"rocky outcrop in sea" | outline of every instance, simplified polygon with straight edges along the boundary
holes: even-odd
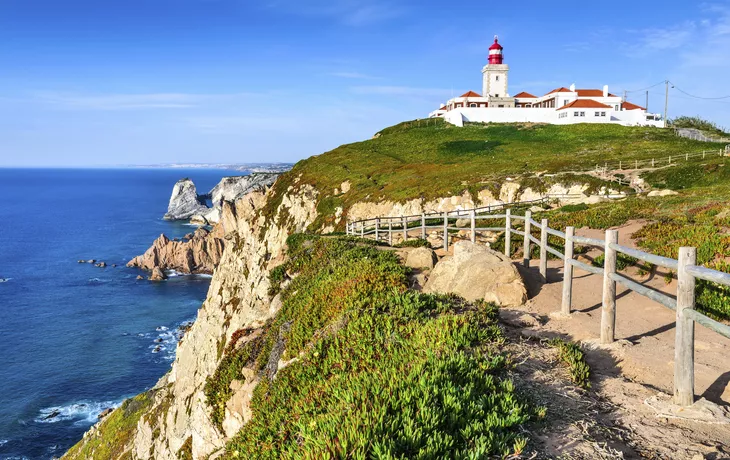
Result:
[[[274,183],[280,173],[255,173],[247,176],[238,176],[224,177],[208,194],[198,194],[195,185],[190,179],[182,179],[176,183],[168,206],[168,210],[164,217],[167,220],[186,220],[203,225],[211,225],[220,222],[223,201],[228,201],[232,202],[249,193],[256,191],[264,191]],[[206,203],[210,200],[211,206]]]
[[[191,274],[211,274],[220,261],[225,246],[221,226],[215,226],[212,231],[202,228],[198,229],[181,240],[171,240],[163,234],[155,240],[152,246],[142,255],[136,257],[127,264],[128,267],[134,267],[150,271],[153,275],[152,279],[158,281],[165,278],[161,275],[164,271],[173,270],[180,273]]]

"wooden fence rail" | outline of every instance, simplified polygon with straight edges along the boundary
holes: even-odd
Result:
[[[730,274],[696,265],[696,247],[680,247],[678,260],[664,257],[618,245],[618,230],[606,230],[605,240],[576,236],[574,227],[567,227],[564,232],[549,227],[547,219],[533,221],[531,211],[526,210],[523,216],[514,213],[517,204],[522,207],[544,202],[545,200],[412,216],[382,217],[347,224],[347,234],[373,238],[379,241],[385,240],[392,246],[394,233],[401,233],[404,241],[408,240],[411,231],[417,231],[419,237],[425,239],[428,229],[441,231],[445,251],[450,247],[450,232],[459,231],[469,232],[469,241],[476,242],[477,232],[504,232],[505,255],[512,257],[512,234],[523,237],[523,265],[530,268],[532,244],[539,246],[539,273],[546,283],[548,254],[564,260],[561,312],[569,316],[572,310],[572,287],[575,268],[602,276],[603,280],[600,337],[603,344],[615,342],[616,304],[616,285],[619,284],[676,312],[674,380],[674,400],[677,405],[688,406],[694,403],[694,328],[696,323],[730,339],[730,326],[711,319],[695,309],[695,288],[697,279],[730,286]],[[662,267],[676,271],[678,280],[676,297],[640,284],[617,272],[617,261],[620,253]],[[574,258],[576,244],[594,246],[604,251],[604,268],[589,265]],[[549,245],[549,235],[564,240],[564,253]],[[504,225],[479,228],[477,221],[504,220]],[[469,218],[469,226],[457,227],[455,221]],[[513,227],[514,222],[523,223],[523,230]],[[532,228],[539,229],[539,239],[532,234]],[[490,214],[503,209],[504,214]],[[381,224],[387,220],[387,228]]]

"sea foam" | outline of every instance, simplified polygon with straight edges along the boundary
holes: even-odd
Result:
[[[122,403],[119,401],[114,401],[92,402],[82,401],[61,406],[53,406],[39,410],[39,415],[34,421],[37,423],[55,423],[63,421],[75,421],[75,424],[92,424],[97,422],[100,413],[109,408],[117,408]]]

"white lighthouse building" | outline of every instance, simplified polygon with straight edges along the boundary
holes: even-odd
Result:
[[[607,85],[600,89],[579,89],[574,85],[557,88],[542,96],[537,96],[523,91],[512,97],[509,94],[509,66],[504,63],[503,48],[495,35],[494,43],[489,48],[488,64],[482,68],[482,94],[470,91],[451,99],[429,115],[431,117],[441,117],[453,125],[462,126],[466,122],[527,122],[561,124],[584,123],[612,123],[630,126],[664,126],[660,115],[648,113],[645,108],[625,101],[620,97],[610,93]]]

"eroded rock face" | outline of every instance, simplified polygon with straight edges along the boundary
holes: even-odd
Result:
[[[240,198],[254,191],[264,191],[272,186],[279,174],[277,173],[255,173],[247,176],[235,176],[225,177],[205,196],[210,198],[213,207],[206,207],[205,211],[190,217],[191,222],[199,223],[208,225],[217,223],[221,220],[223,204],[226,202],[234,202]]]
[[[168,205],[168,210],[164,217],[167,220],[186,220],[194,215],[207,212],[208,208],[205,203],[204,198],[199,196],[193,181],[188,178],[180,179],[175,185]]]
[[[223,236],[223,229],[219,224],[210,232],[203,228],[197,229],[190,239],[179,241],[170,240],[163,233],[144,254],[133,259],[126,266],[133,267],[151,271],[158,269],[162,271],[167,270],[174,270],[181,273],[192,274],[211,274],[220,261],[225,246]]]
[[[502,306],[515,306],[522,305],[527,299],[527,292],[521,276],[511,260],[502,254],[485,247],[465,241],[454,244],[454,255],[445,257],[434,267],[424,288],[425,293],[454,293],[461,296],[470,301],[481,299]]]

